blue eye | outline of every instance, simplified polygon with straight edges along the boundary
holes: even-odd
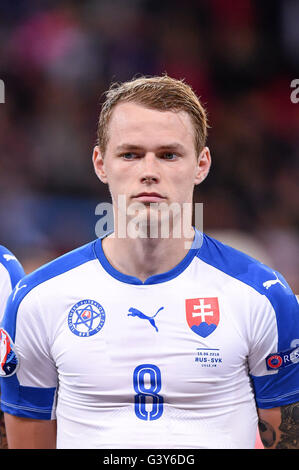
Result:
[[[133,153],[129,152],[128,153],[122,154],[122,158],[126,160],[131,160],[137,157],[137,155]]]
[[[162,157],[163,158],[167,160],[173,160],[177,158],[177,155],[175,153],[169,152],[167,152],[163,154]]]

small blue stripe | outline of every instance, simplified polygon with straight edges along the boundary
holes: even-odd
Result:
[[[56,387],[44,388],[21,386],[19,382],[16,374],[10,377],[1,378],[1,410],[20,417],[24,417],[38,419],[43,419],[47,420],[51,419],[52,412],[55,397]]]
[[[280,370],[275,374],[257,377],[255,376],[251,376],[252,379],[256,397],[257,406],[262,409],[266,408],[267,409],[281,406],[299,401],[299,364],[297,363]]]

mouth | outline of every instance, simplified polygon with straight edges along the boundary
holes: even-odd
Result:
[[[132,197],[132,199],[137,200],[141,202],[160,202],[167,199],[160,194],[155,192],[143,192],[138,194],[137,195]]]

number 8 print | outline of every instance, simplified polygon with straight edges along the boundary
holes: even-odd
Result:
[[[160,370],[157,366],[150,364],[142,364],[135,368],[133,376],[133,383],[136,394],[135,397],[135,413],[138,418],[144,420],[156,420],[160,418],[163,412],[163,397],[158,394],[161,389],[161,374]],[[152,401],[152,407],[151,411],[147,411],[146,406],[146,397],[151,397]],[[145,375],[149,375],[149,387],[146,389],[145,379]]]

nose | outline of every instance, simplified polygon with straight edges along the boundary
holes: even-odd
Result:
[[[158,160],[154,154],[152,153],[147,153],[142,160],[141,182],[144,183],[155,183],[159,182],[160,178]]]

